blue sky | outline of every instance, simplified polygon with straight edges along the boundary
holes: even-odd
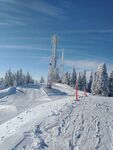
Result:
[[[14,71],[22,67],[24,71],[28,71],[34,76],[32,77],[38,78],[42,75],[46,76],[49,62],[49,58],[51,53],[51,36],[55,33],[58,37],[58,52],[60,55],[62,47],[64,48],[65,54],[65,70],[71,70],[74,65],[77,71],[85,69],[88,71],[92,70],[96,68],[98,64],[105,62],[107,65],[110,71],[113,67],[113,10],[112,8],[113,4],[113,0],[53,0],[4,0],[0,0],[0,76],[4,75],[5,72],[10,68]]]

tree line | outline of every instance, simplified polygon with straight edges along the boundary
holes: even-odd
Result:
[[[87,80],[87,78],[86,71],[82,72],[81,71],[78,75],[76,72],[74,67],[72,73],[70,73],[66,72],[62,80],[62,83],[64,83],[71,86],[71,87],[75,88],[76,82],[77,80],[78,84],[78,90],[82,91],[86,90],[88,92],[93,94],[94,95],[109,96],[113,97],[113,71],[111,71],[110,75],[108,75],[107,70],[106,64],[103,64],[99,65],[96,72],[94,73],[91,72],[91,74],[89,80]]]
[[[5,77],[0,78],[0,84],[4,87],[17,86],[21,86],[27,84],[34,84],[34,81],[32,77],[29,72],[25,73],[27,74],[23,73],[22,69],[20,69],[15,72],[13,72],[9,69],[5,74]]]
[[[109,96],[113,97],[113,71],[111,71],[110,75],[108,75],[107,70],[106,64],[102,64],[100,65],[99,65],[96,72],[94,73],[91,72],[89,80],[87,79],[87,75],[86,71],[82,72],[81,72],[77,74],[75,68],[73,68],[72,73],[66,72],[63,77],[61,82],[66,84],[74,88],[75,88],[76,82],[78,82],[78,90],[82,91],[86,90],[88,92],[93,94],[94,95]],[[5,74],[5,76],[4,78],[0,78],[0,86],[1,84],[4,88],[12,86],[20,86],[28,84],[34,84],[35,81],[34,80],[28,71],[25,75],[25,73],[23,73],[22,69],[20,69],[15,72],[13,72],[9,69]],[[40,83],[44,83],[45,81],[42,75],[41,78]]]

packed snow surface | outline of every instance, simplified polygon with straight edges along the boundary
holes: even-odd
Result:
[[[45,92],[45,90],[41,89],[37,90],[37,92],[40,91],[42,95],[39,94],[39,99],[34,93],[31,98],[32,102],[36,104],[31,106],[33,107],[26,106],[24,112],[23,110],[20,114],[6,122],[2,123],[0,126],[0,150],[12,150],[10,149],[17,150],[58,150],[113,150],[113,98],[105,97],[93,96],[89,94],[88,97],[84,97],[84,93],[79,91],[79,101],[75,101],[74,90],[68,86],[59,84],[57,84],[53,87],[66,94],[63,95],[53,94],[53,96],[49,96]],[[27,95],[31,94],[30,93],[31,89],[25,89]],[[13,101],[9,98],[12,104],[18,104],[13,100]],[[35,103],[35,99],[41,103]],[[21,98],[22,99],[21,93],[19,93]],[[32,89],[33,91],[37,89]],[[22,100],[19,101],[22,103]],[[30,99],[29,102],[31,104]],[[14,97],[13,96],[8,97]],[[39,101],[44,101],[42,102]]]
[[[17,115],[17,110],[15,106],[11,105],[0,105],[0,123],[4,122],[9,119]]]

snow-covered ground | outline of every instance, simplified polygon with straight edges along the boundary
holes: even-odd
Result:
[[[102,97],[89,95],[86,97],[83,96],[83,92],[79,92],[80,101],[75,101],[74,90],[68,86],[60,84],[55,84],[54,86],[55,90],[53,92],[60,90],[62,94],[60,96],[59,92],[55,93],[51,96],[46,94],[46,90],[40,89],[22,88],[18,90],[16,94],[8,96],[3,98],[1,102],[2,105],[1,108],[7,108],[7,106],[15,108],[16,117],[12,116],[13,118],[5,122],[0,124],[0,150],[34,150],[38,149],[41,150],[45,149],[50,150],[98,150],[96,149],[103,150],[113,150],[113,98]],[[16,114],[17,109],[18,115]]]
[[[11,105],[0,105],[0,124],[8,120],[17,115],[17,108],[15,106]]]

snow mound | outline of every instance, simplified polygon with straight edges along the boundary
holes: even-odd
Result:
[[[4,97],[9,95],[16,94],[16,87],[11,87],[6,89],[0,90],[0,99]]]
[[[17,110],[15,106],[11,105],[0,105],[0,119],[1,117],[0,122],[1,123],[6,120],[16,116],[17,114]]]

